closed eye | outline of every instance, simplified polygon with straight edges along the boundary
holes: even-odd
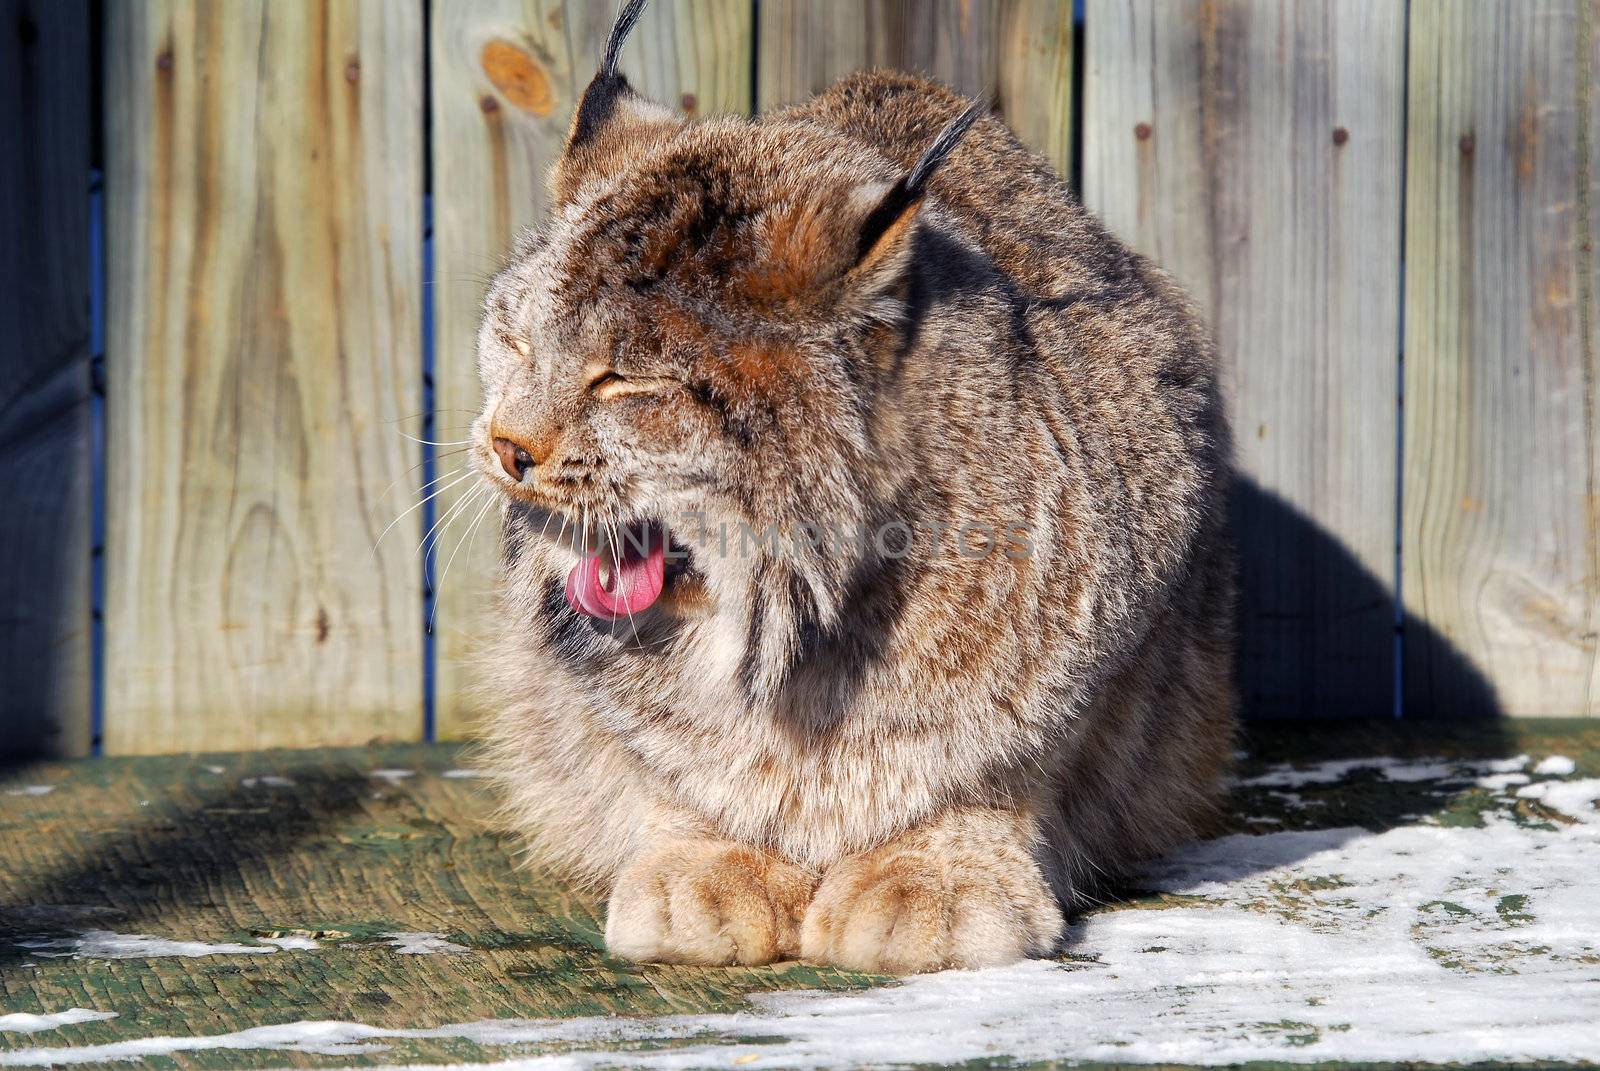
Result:
[[[508,348],[515,349],[518,354],[525,358],[531,356],[531,345],[526,339],[512,335],[506,332],[500,332],[499,337],[500,342]]]
[[[597,397],[603,400],[658,392],[665,381],[655,377],[631,378],[612,370],[607,370],[595,376],[589,381],[587,389]]]

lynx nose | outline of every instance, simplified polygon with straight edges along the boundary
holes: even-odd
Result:
[[[523,445],[505,437],[493,437],[493,448],[499,459],[503,469],[512,479],[520,482],[526,470],[535,464],[535,459]]]

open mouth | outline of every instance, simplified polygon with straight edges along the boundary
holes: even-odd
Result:
[[[608,621],[639,614],[657,602],[670,579],[685,569],[686,552],[673,541],[662,526],[650,522],[619,527],[616,539],[596,550],[584,549],[579,561],[569,572],[565,587],[566,600],[572,608],[592,618]]]

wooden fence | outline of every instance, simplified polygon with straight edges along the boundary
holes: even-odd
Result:
[[[435,438],[458,439],[478,402],[471,347],[482,287],[514,233],[544,212],[543,179],[612,14],[611,0],[228,0],[111,0],[94,28],[87,0],[0,0],[0,496],[6,515],[0,570],[0,750],[83,751],[91,745],[91,535],[94,525],[87,176],[103,163],[105,220],[103,743],[113,753],[417,739],[426,724],[421,510],[378,535],[417,498],[424,422],[423,324],[432,324]],[[1117,233],[1176,273],[1209,312],[1224,354],[1243,479],[1235,511],[1243,555],[1242,676],[1250,712],[1263,716],[1408,716],[1600,715],[1600,332],[1594,244],[1600,185],[1597,0],[1087,0],[1081,21],[1066,0],[655,0],[623,63],[641,89],[694,115],[779,106],[865,64],[920,69],[990,99],[1020,134],[1054,162]],[[474,719],[468,654],[495,640],[486,607],[495,551],[488,525],[455,563],[437,602],[434,692],[438,736],[460,737]],[[432,289],[424,286],[425,198],[432,193]]]

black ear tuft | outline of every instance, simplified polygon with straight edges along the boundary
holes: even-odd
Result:
[[[617,99],[631,90],[628,82],[618,69],[622,48],[641,17],[646,0],[625,0],[619,10],[608,38],[599,69],[587,88],[579,105],[567,149],[586,143],[604,123],[615,106]]]
[[[981,99],[976,101],[943,128],[909,172],[896,182],[863,221],[856,252],[858,262],[867,261],[885,236],[924,196],[928,180],[953,151],[970,128],[988,109],[987,103]]]
[[[598,77],[616,77],[622,48],[627,38],[636,26],[642,14],[646,0],[625,0],[618,13],[607,41]]]
[[[980,98],[944,127],[907,176],[905,181],[913,196],[921,196],[925,184],[935,171],[948,157],[974,123],[988,111],[988,103]]]

